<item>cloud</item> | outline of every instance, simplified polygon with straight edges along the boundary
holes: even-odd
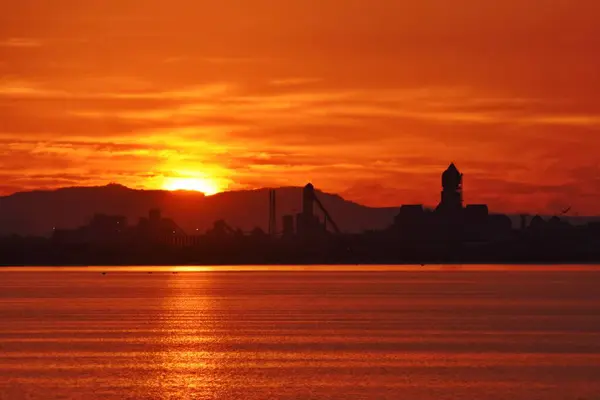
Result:
[[[295,78],[275,79],[270,82],[271,85],[278,86],[300,86],[307,85],[320,82],[322,80],[318,78],[305,78],[297,77]]]
[[[48,90],[38,87],[30,82],[2,79],[0,82],[0,97],[11,98],[9,99],[20,98],[57,98],[64,97],[68,94],[60,91]]]
[[[43,46],[43,41],[38,39],[30,38],[7,38],[9,39],[0,40],[0,47],[19,48],[35,48]]]

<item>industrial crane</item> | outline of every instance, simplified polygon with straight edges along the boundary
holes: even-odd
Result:
[[[320,201],[316,195],[317,194],[313,192],[313,199],[315,203],[316,203],[323,213],[325,217],[325,227],[328,227],[327,226],[328,221],[331,225],[336,234],[340,234],[342,232],[341,231],[338,226]]]

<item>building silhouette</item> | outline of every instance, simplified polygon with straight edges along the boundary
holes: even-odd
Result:
[[[498,214],[490,214],[488,206],[484,204],[469,204],[464,207],[463,192],[463,175],[453,162],[441,175],[442,188],[440,202],[434,210],[427,210],[421,205],[402,205],[395,219],[393,228],[404,240],[417,241],[444,241],[448,242],[465,241],[484,241],[509,235],[512,229],[512,223],[506,215]]]
[[[314,186],[309,183],[302,189],[300,213],[282,216],[281,232],[276,231],[275,189],[269,191],[268,233],[259,227],[245,232],[230,226],[225,220],[219,219],[204,233],[187,234],[172,219],[164,217],[159,209],[152,209],[134,225],[130,225],[124,216],[96,213],[85,225],[73,230],[55,230],[51,240],[46,243],[42,240],[0,240],[0,256],[14,264],[40,263],[66,265],[73,263],[172,263],[244,264],[250,263],[375,263],[424,262],[486,261],[577,260],[600,259],[600,224],[589,224],[580,228],[572,226],[556,215],[546,220],[540,216],[521,216],[521,226],[514,230],[509,216],[491,213],[487,204],[464,204],[463,175],[453,162],[441,175],[440,203],[432,209],[420,204],[402,204],[388,229],[352,234],[342,232],[320,199]]]
[[[461,212],[463,207],[463,197],[462,190],[463,176],[456,167],[454,163],[451,163],[449,167],[442,173],[442,185],[441,200],[436,210],[441,213],[454,214]]]

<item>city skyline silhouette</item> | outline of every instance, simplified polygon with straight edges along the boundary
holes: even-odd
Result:
[[[203,211],[188,193],[173,210],[179,211],[179,218],[166,215],[151,202],[144,205],[150,209],[147,215],[132,221],[125,215],[107,213],[97,209],[89,220],[76,226],[67,226],[66,219],[72,216],[77,201],[59,199],[60,215],[50,210],[47,195],[46,206],[36,213],[33,208],[25,209],[30,219],[30,227],[41,222],[35,218],[52,216],[52,228],[40,235],[10,233],[3,236],[1,263],[12,265],[45,264],[81,265],[164,264],[351,264],[355,263],[378,264],[480,262],[592,262],[600,259],[600,252],[593,249],[600,238],[600,221],[588,221],[574,226],[565,217],[570,207],[547,219],[537,215],[520,214],[517,227],[508,215],[491,212],[487,204],[471,204],[464,201],[463,175],[452,162],[440,175],[439,204],[435,207],[427,207],[422,204],[405,204],[398,208],[380,209],[388,214],[378,227],[373,217],[375,209],[369,209],[317,191],[311,182],[296,192],[296,206],[279,200],[278,192],[288,198],[293,190],[272,189],[250,192],[251,196],[227,209],[221,199],[213,203],[222,214],[226,209],[232,216]],[[140,203],[117,198],[126,189],[116,184],[107,188],[112,195],[105,198],[87,196],[94,208],[111,203],[113,208],[139,213]],[[254,216],[254,225],[241,225],[233,217]],[[19,214],[8,206],[8,212],[19,222]],[[198,215],[204,217],[204,223],[193,222]],[[341,204],[347,207],[343,216],[338,208]],[[166,192],[151,192],[164,198]],[[363,212],[362,221],[357,221],[358,212]],[[348,229],[348,221],[354,222],[354,229]],[[138,195],[146,193],[129,191]]]

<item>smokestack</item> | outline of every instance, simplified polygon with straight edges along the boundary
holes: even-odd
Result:
[[[314,197],[315,199],[314,186],[309,183],[304,187],[303,192],[303,196],[302,213],[304,214],[306,221],[311,220],[314,214]]]

